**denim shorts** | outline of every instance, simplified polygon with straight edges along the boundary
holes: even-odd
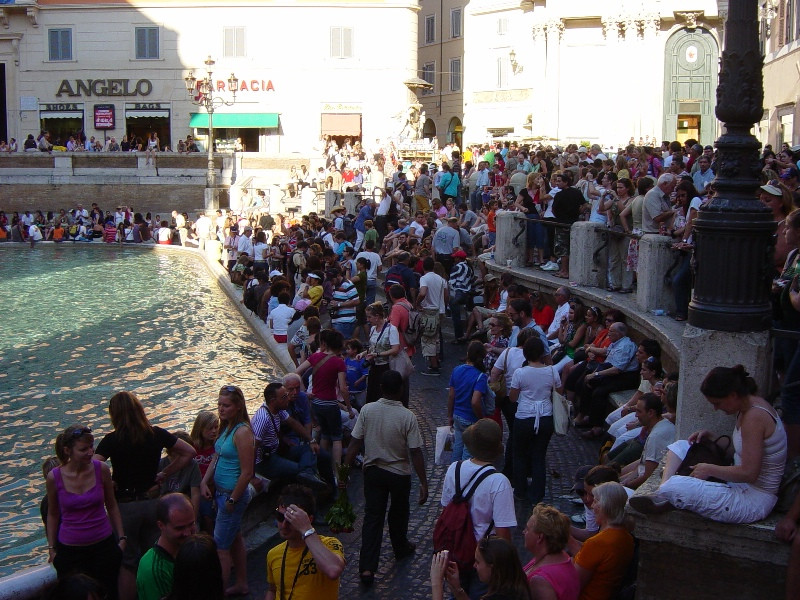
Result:
[[[342,424],[340,411],[338,405],[323,405],[312,403],[311,407],[314,415],[320,427],[322,438],[334,441],[340,441],[342,438]]]
[[[240,533],[243,514],[250,500],[250,492],[248,488],[245,488],[245,494],[234,505],[233,511],[229,512],[226,507],[226,502],[229,496],[229,492],[220,490],[216,492],[215,497],[217,505],[217,516],[213,536],[219,550],[229,550],[237,534]]]

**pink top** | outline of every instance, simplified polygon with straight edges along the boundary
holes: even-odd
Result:
[[[541,566],[535,570],[531,570],[535,565],[535,559],[526,564],[524,568],[528,581],[537,576],[544,578],[552,587],[556,594],[558,600],[578,600],[581,591],[579,578],[576,570],[571,558],[565,554],[565,558],[562,562],[551,564]]]
[[[105,509],[104,487],[101,472],[102,464],[98,461],[92,460],[95,472],[95,485],[89,490],[81,495],[68,492],[64,487],[60,467],[56,467],[53,472],[58,498],[61,519],[58,535],[58,541],[65,545],[79,546],[92,544],[101,541],[112,534],[111,524]]]

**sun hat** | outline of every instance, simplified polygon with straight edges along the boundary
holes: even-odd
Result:
[[[502,431],[499,425],[494,421],[487,418],[479,420],[467,428],[463,433],[463,441],[469,452],[474,458],[483,461],[491,462],[503,452],[502,437]]]

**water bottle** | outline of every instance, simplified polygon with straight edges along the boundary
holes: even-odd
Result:
[[[664,316],[666,313],[664,309],[654,309],[651,311],[653,315],[658,316]]]

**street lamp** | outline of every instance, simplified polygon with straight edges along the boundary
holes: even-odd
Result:
[[[186,88],[193,104],[204,107],[208,116],[208,158],[206,179],[205,206],[206,210],[215,210],[219,207],[216,192],[216,180],[213,159],[214,142],[213,127],[213,114],[218,106],[232,106],[236,100],[236,93],[238,89],[238,80],[232,72],[227,81],[228,87],[232,94],[232,99],[228,100],[214,96],[215,83],[212,77],[212,71],[215,61],[210,56],[203,62],[206,66],[206,74],[200,81],[194,76],[192,70],[185,79]]]

